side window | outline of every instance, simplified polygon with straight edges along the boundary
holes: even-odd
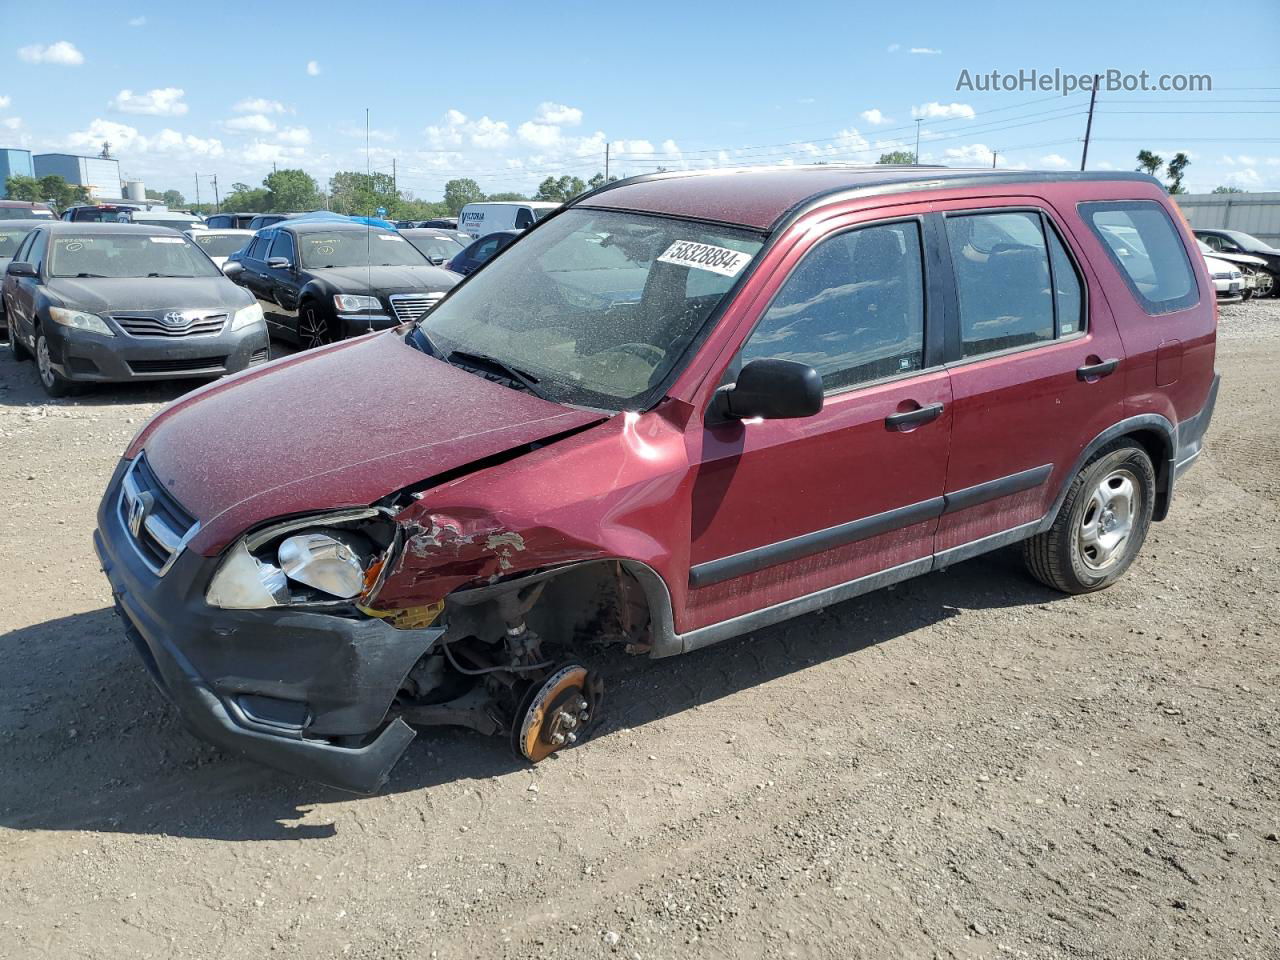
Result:
[[[919,224],[914,220],[855,229],[824,240],[811,250],[791,273],[742,349],[741,362],[770,357],[794,360],[812,365],[821,375],[827,392],[922,368],[925,318],[922,244]]]
[[[284,257],[292,264],[296,265],[295,250],[292,236],[288,231],[280,230],[276,234],[270,250],[269,257]]]
[[[32,245],[28,251],[27,255],[30,261],[35,267],[38,272],[42,269],[47,247],[48,232],[44,231],[37,231],[32,241]]]
[[[481,241],[471,253],[471,258],[476,261],[483,262],[493,255],[496,251],[500,237],[495,236]]]
[[[1048,253],[1039,214],[1013,211],[948,216],[945,222],[959,301],[962,355],[966,358],[1055,339],[1055,328]]]
[[[532,212],[526,208],[521,208],[517,213],[514,225],[516,229],[525,229],[531,226],[534,222],[534,218]]]
[[[1222,244],[1222,240],[1219,236],[1212,234],[1208,234],[1201,237],[1202,241],[1216,251],[1220,251],[1223,249]]]
[[[25,237],[19,246],[13,257],[13,261],[29,262],[27,258],[32,245],[35,239],[35,234],[34,232]]]
[[[1074,263],[1055,230],[1050,227],[1046,231],[1048,237],[1053,281],[1054,285],[1058,337],[1070,336],[1084,330],[1087,324],[1084,314],[1084,299],[1082,295],[1082,283]]]
[[[270,240],[270,235],[258,235],[250,246],[246,254],[247,258],[261,261],[266,259],[266,253]]]
[[[1155,315],[1176,311],[1196,304],[1200,298],[1195,277],[1179,232],[1161,204],[1154,201],[1088,202],[1079,206],[1082,215],[1101,241],[1146,313]]]

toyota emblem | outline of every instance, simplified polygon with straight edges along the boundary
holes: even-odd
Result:
[[[173,311],[163,315],[162,322],[168,326],[180,326],[186,324],[186,319],[181,312]]]

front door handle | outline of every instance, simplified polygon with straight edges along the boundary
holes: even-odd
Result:
[[[1086,382],[1092,382],[1113,372],[1117,369],[1121,361],[1117,357],[1106,360],[1087,364],[1078,368],[1076,372],[1079,380]]]
[[[943,412],[945,406],[941,403],[934,403],[911,410],[890,415],[885,418],[886,427],[892,430],[902,430],[924,424],[938,418]]]

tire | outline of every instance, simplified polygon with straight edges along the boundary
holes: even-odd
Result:
[[[300,347],[305,350],[332,343],[338,338],[336,328],[336,319],[326,314],[322,307],[314,301],[304,301],[300,307],[297,325],[297,335]]]
[[[1131,440],[1121,439],[1104,447],[1077,473],[1050,529],[1024,541],[1024,560],[1031,575],[1045,585],[1068,594],[1086,593],[1108,588],[1123,575],[1141,550],[1151,523],[1155,497],[1155,471],[1148,453]]]
[[[70,396],[79,391],[77,385],[66,379],[52,368],[48,348],[48,342],[42,331],[37,327],[36,336],[36,348],[35,355],[38,377],[46,393],[53,398],[60,398]]]

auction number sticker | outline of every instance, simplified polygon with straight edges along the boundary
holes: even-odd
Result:
[[[675,241],[657,260],[662,262],[704,270],[728,277],[735,277],[753,257],[749,254],[722,247],[690,241]]]
[[[396,242],[405,242],[403,237],[382,234],[377,235],[380,240]]]
[[[163,244],[183,244],[185,241],[180,237],[152,236],[148,238],[152,243]]]

